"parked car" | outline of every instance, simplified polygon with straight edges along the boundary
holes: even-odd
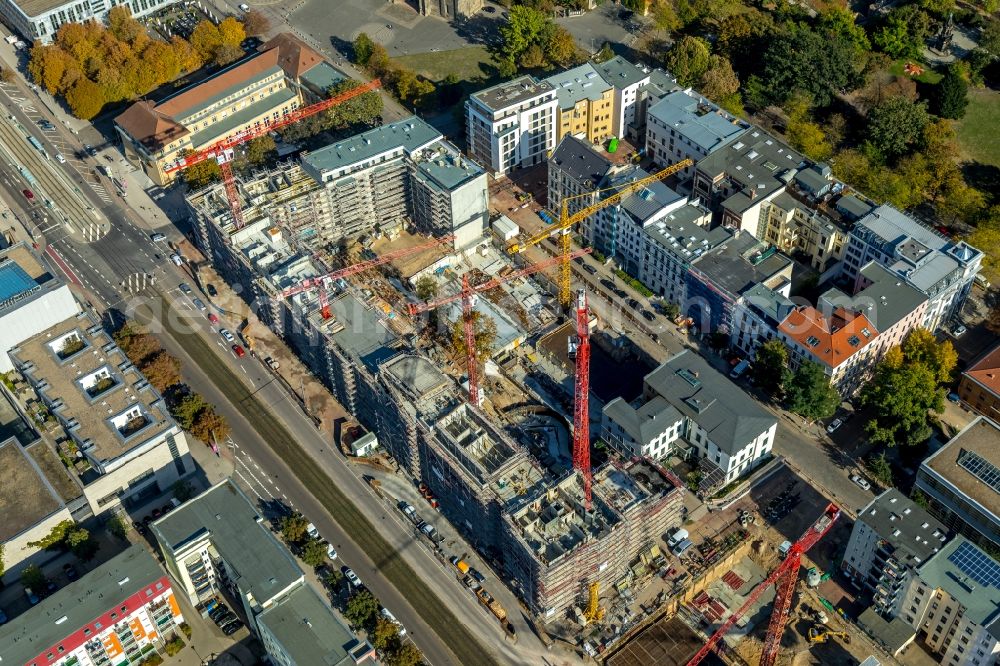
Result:
[[[362,584],[359,578],[355,573],[350,567],[345,566],[341,569],[344,576],[349,582],[352,585],[356,587]]]
[[[952,331],[953,337],[958,338],[962,336],[967,332],[967,328],[963,324],[958,324],[953,327]]]
[[[219,317],[215,314],[210,312],[207,316],[208,319],[211,323],[216,324],[219,322]]]
[[[858,475],[850,475],[849,479],[861,488],[866,491],[871,489],[871,485],[869,482]]]
[[[952,392],[947,395],[947,398],[949,401],[957,404],[960,403],[960,396],[956,393]]]
[[[68,580],[73,581],[79,578],[79,573],[71,563],[67,563],[63,565],[63,571],[66,576]]]
[[[8,620],[8,618],[4,612],[0,608],[0,625],[1,625],[5,624]]]
[[[55,157],[59,163],[65,163],[66,159],[61,153],[57,153]]]
[[[178,266],[182,266],[184,262],[184,257],[177,253],[172,253],[170,256],[171,261]]]
[[[184,283],[180,283],[178,287],[181,292],[185,294],[189,294],[193,291],[192,290],[188,284]]]
[[[160,242],[166,240],[166,236],[162,233],[153,233],[150,237],[151,241],[156,242]]]
[[[625,298],[627,295],[625,291],[619,288],[612,289],[617,297],[621,298]]]
[[[231,612],[226,605],[222,603],[219,603],[210,611],[209,616],[213,621],[217,621],[218,619]]]
[[[219,331],[220,334],[227,342],[232,343],[235,341],[235,337],[233,335],[229,330],[225,328],[221,328]]]
[[[40,600],[38,596],[30,589],[32,588],[25,587],[24,590],[25,595],[28,599],[30,604],[33,606],[38,604]]]
[[[648,310],[644,309],[640,312],[643,318],[650,322],[655,321],[655,315]]]
[[[23,189],[22,192],[23,196],[29,201],[33,201],[35,197],[34,193],[29,189]]]
[[[194,298],[192,302],[198,309],[203,311],[207,309],[207,307],[204,302],[200,299],[198,298]]]
[[[587,272],[592,275],[596,274],[598,272],[596,268],[595,267],[588,264],[584,264],[583,269]]]
[[[841,427],[844,421],[840,418],[836,418],[827,426],[826,431],[831,434]]]
[[[223,633],[227,636],[231,635],[240,629],[243,625],[240,620],[236,619],[223,627],[222,628]]]
[[[332,544],[327,543],[327,557],[331,560],[337,560],[338,555],[335,549]]]
[[[640,304],[639,303],[636,299],[629,297],[631,298],[627,298],[626,302],[628,306],[634,309],[638,309]]]
[[[383,607],[380,613],[383,618],[394,624],[398,627],[398,634],[400,638],[406,635],[406,630],[403,626],[389,610]]]
[[[480,572],[475,568],[471,568],[468,573],[478,582],[482,583],[486,581],[486,577]]]
[[[214,297],[218,294],[216,287],[210,283],[206,285],[206,290],[209,296]]]
[[[93,146],[88,144],[89,145],[85,145],[84,149],[88,156],[92,157],[96,156],[97,152],[97,151]]]
[[[307,526],[306,532],[309,537],[313,539],[319,539],[320,537],[318,530],[314,524],[310,522]]]
[[[232,350],[236,357],[241,358],[245,356],[245,351],[242,346],[238,344],[232,345]]]

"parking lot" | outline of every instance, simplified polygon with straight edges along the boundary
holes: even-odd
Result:
[[[182,2],[167,7],[142,19],[144,24],[168,40],[175,35],[188,39],[198,23],[204,20],[219,19],[212,14],[201,9],[195,2]]]

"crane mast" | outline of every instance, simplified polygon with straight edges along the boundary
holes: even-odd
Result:
[[[585,290],[580,290],[577,295],[576,316],[577,333],[576,340],[573,452],[573,467],[582,473],[586,508],[590,511],[592,498],[591,490],[592,480],[592,473],[590,461],[589,387],[590,342],[589,337],[589,310]]]

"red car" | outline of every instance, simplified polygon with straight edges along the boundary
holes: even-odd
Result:
[[[29,189],[25,189],[21,191],[23,195],[24,195],[27,200],[31,201],[33,200],[35,196],[33,192]]]
[[[213,313],[208,313],[207,317],[211,323],[215,324],[219,322],[219,319],[217,315]]]
[[[233,353],[239,358],[245,357],[245,352],[242,346],[238,344],[234,344],[232,347]]]

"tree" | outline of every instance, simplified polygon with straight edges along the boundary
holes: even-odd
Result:
[[[906,357],[901,347],[894,347],[887,351],[876,368],[873,379],[865,385],[860,397],[861,405],[875,408],[873,417],[866,425],[866,429],[874,443],[892,446],[898,444],[915,445],[923,442],[931,435],[931,429],[928,423],[928,411],[933,410],[940,413],[944,407],[943,399],[944,391],[938,386],[936,370],[926,363]]]
[[[276,157],[277,151],[277,147],[274,138],[269,134],[254,138],[246,144],[246,155],[248,162],[255,165],[259,165],[269,161]]]
[[[378,600],[366,589],[360,589],[351,596],[346,605],[343,615],[350,622],[352,626],[367,628],[379,612],[380,606]]]
[[[320,539],[309,539],[303,546],[300,553],[300,557],[306,565],[311,566],[315,568],[326,562],[327,556],[327,551],[326,546]]]
[[[853,41],[844,36],[824,35],[810,29],[804,24],[793,24],[770,36],[763,53],[762,66],[756,71],[764,85],[769,102],[782,103],[792,92],[799,91],[808,94],[818,108],[828,107],[837,94],[857,88],[863,80],[861,76],[864,64],[856,53]]]
[[[926,495],[919,490],[918,488],[914,488],[911,494],[911,498],[914,503],[918,506],[926,510],[930,509],[929,508],[929,501]]]
[[[180,502],[185,502],[195,496],[195,488],[186,480],[180,479],[173,484],[171,488],[175,498]]]
[[[0,578],[5,574],[4,551],[4,545],[0,543]]]
[[[270,21],[263,13],[255,9],[251,9],[242,17],[242,24],[246,35],[254,37],[258,37],[267,33],[270,28]]]
[[[5,67],[0,67],[0,82],[7,83],[11,83],[15,80],[16,76],[13,70],[9,68]]]
[[[979,47],[995,58],[1000,58],[1000,20],[996,19],[991,19],[982,27],[979,40]]]
[[[218,26],[218,31],[221,44],[238,47],[243,43],[247,36],[246,32],[242,23],[233,16],[229,16],[222,21]]]
[[[710,59],[708,68],[701,77],[699,90],[705,96],[720,104],[736,95],[739,89],[740,82],[729,60],[719,55],[712,55]]]
[[[152,335],[137,329],[121,329],[119,333],[123,330],[127,333],[116,337],[116,342],[132,363],[141,368],[149,358],[160,352],[162,348],[158,340]]]
[[[577,53],[576,43],[573,37],[564,27],[549,23],[550,29],[545,36],[544,53],[548,62],[563,67],[573,64],[576,59]]]
[[[401,643],[397,649],[388,655],[386,660],[387,666],[418,666],[423,661],[423,655],[417,647],[410,643]]]
[[[140,368],[150,383],[161,393],[169,387],[177,384],[181,381],[179,360],[174,357],[164,350],[160,351],[149,357],[144,361]]]
[[[373,647],[380,652],[386,652],[389,647],[395,645],[399,638],[399,628],[397,624],[381,616],[377,616],[374,627],[370,637]]]
[[[76,527],[67,532],[64,546],[78,558],[83,561],[89,561],[95,556],[100,547],[98,542],[92,538],[88,530],[78,527]]]
[[[145,30],[141,23],[132,16],[131,11],[127,5],[119,5],[112,8],[108,13],[107,19],[108,29],[115,38],[123,42],[134,44]]]
[[[191,427],[190,431],[192,435],[204,442],[225,441],[229,436],[230,432],[230,428],[225,417],[217,413],[214,407],[210,405],[200,412]]]
[[[871,49],[870,41],[863,27],[857,23],[853,12],[843,7],[828,7],[822,11],[819,20],[819,30],[837,38],[843,38],[850,42],[859,57],[864,57]]]
[[[754,383],[761,388],[772,398],[780,397],[784,386],[789,380],[792,374],[788,368],[788,349],[779,339],[772,339],[761,345],[757,350],[754,358],[752,375]]]
[[[883,27],[874,34],[873,43],[880,49],[894,58],[919,58],[929,27],[929,19],[924,11],[913,5],[907,5],[892,10],[889,14]]]
[[[497,329],[495,321],[491,318],[483,315],[477,310],[473,310],[472,315],[477,359],[481,360],[492,355],[494,343],[496,339]],[[452,348],[456,355],[463,359],[466,355],[467,351],[465,340],[464,322],[461,316],[455,323],[452,328],[451,334]]]
[[[191,72],[196,70],[201,67],[204,60],[196,49],[187,41],[178,36],[174,36],[171,40],[170,45],[175,57],[181,72]]]
[[[905,99],[896,97],[888,99],[873,107],[868,116],[867,131],[867,144],[873,152],[883,160],[890,161],[900,157],[915,148],[919,143],[929,119],[924,103],[912,103]]]
[[[280,529],[283,537],[288,543],[293,544],[303,541],[306,537],[306,532],[309,522],[302,514],[296,512],[282,518]]]
[[[220,34],[219,29],[212,21],[205,19],[198,23],[193,30],[189,39],[191,45],[199,55],[202,62],[210,62],[214,57],[216,49],[222,44],[222,38]]]
[[[361,31],[355,39],[352,45],[355,62],[362,67],[367,66],[376,46],[375,42],[365,33]]]
[[[109,532],[118,539],[126,540],[129,527],[127,522],[118,514],[116,513],[108,519],[106,525]]]
[[[91,120],[101,109],[105,102],[102,89],[96,84],[85,77],[80,77],[72,87],[66,91],[65,98],[70,110],[74,116],[83,120]]]
[[[390,70],[390,62],[387,50],[381,44],[376,43],[368,60],[367,67],[368,71],[377,76],[383,76]]]
[[[676,42],[668,52],[665,59],[665,66],[676,78],[680,86],[685,87],[695,86],[699,82],[710,66],[710,54],[708,44],[698,37],[686,36]]]
[[[893,473],[891,464],[888,461],[884,452],[869,458],[866,464],[869,471],[875,479],[885,487],[893,487]]]
[[[948,69],[944,77],[934,90],[934,112],[940,117],[950,119],[960,119],[964,116],[968,102],[968,85],[956,65],[952,64]]]
[[[811,361],[804,361],[791,377],[785,386],[785,397],[788,408],[792,411],[809,420],[813,421],[827,418],[833,415],[840,402],[840,397],[836,389],[832,387],[821,366]]]
[[[438,292],[438,283],[431,275],[425,275],[418,279],[415,285],[416,297],[421,300],[428,300],[435,297]]]
[[[208,405],[200,394],[192,392],[186,392],[179,399],[172,401],[170,413],[181,428],[189,431],[198,416]]]
[[[910,332],[904,340],[902,346],[902,352],[907,363],[917,363],[927,366],[932,372],[937,382],[941,384],[947,384],[951,382],[953,373],[957,364],[958,356],[950,339],[939,342],[929,330],[922,328],[917,328]]]
[[[49,534],[37,541],[28,542],[27,546],[33,548],[43,548],[47,550],[55,550],[61,548],[68,532],[74,528],[76,524],[73,520],[67,519],[57,524],[51,529]]]
[[[968,242],[978,248],[984,249],[984,272],[991,276],[994,281],[998,281],[997,277],[1000,273],[1000,205],[991,207],[968,238]],[[1000,316],[998,322],[994,332],[1000,334]],[[994,312],[998,311],[995,307]]]
[[[44,591],[47,581],[41,569],[33,564],[27,566],[21,571],[20,578],[20,582],[24,587],[32,589],[36,594]]]
[[[342,580],[344,579],[344,575],[339,569],[330,569],[326,574],[323,580],[326,585],[332,588],[337,588]]]
[[[210,184],[220,181],[222,177],[221,169],[217,161],[212,159],[205,159],[195,164],[187,167],[181,171],[181,176],[184,181],[190,190],[198,190]]]
[[[220,44],[215,50],[212,62],[217,66],[221,67],[236,61],[243,56],[243,51],[241,47],[228,44]]]
[[[326,129],[340,130],[373,125],[380,116],[383,110],[383,103],[382,98],[376,91],[369,91],[339,104],[325,112],[322,125]],[[327,94],[331,97],[344,93],[363,85],[359,81],[350,79],[330,88]]]
[[[654,0],[651,13],[654,23],[658,29],[670,32],[674,32],[680,28],[680,22],[673,5],[669,0]]]

